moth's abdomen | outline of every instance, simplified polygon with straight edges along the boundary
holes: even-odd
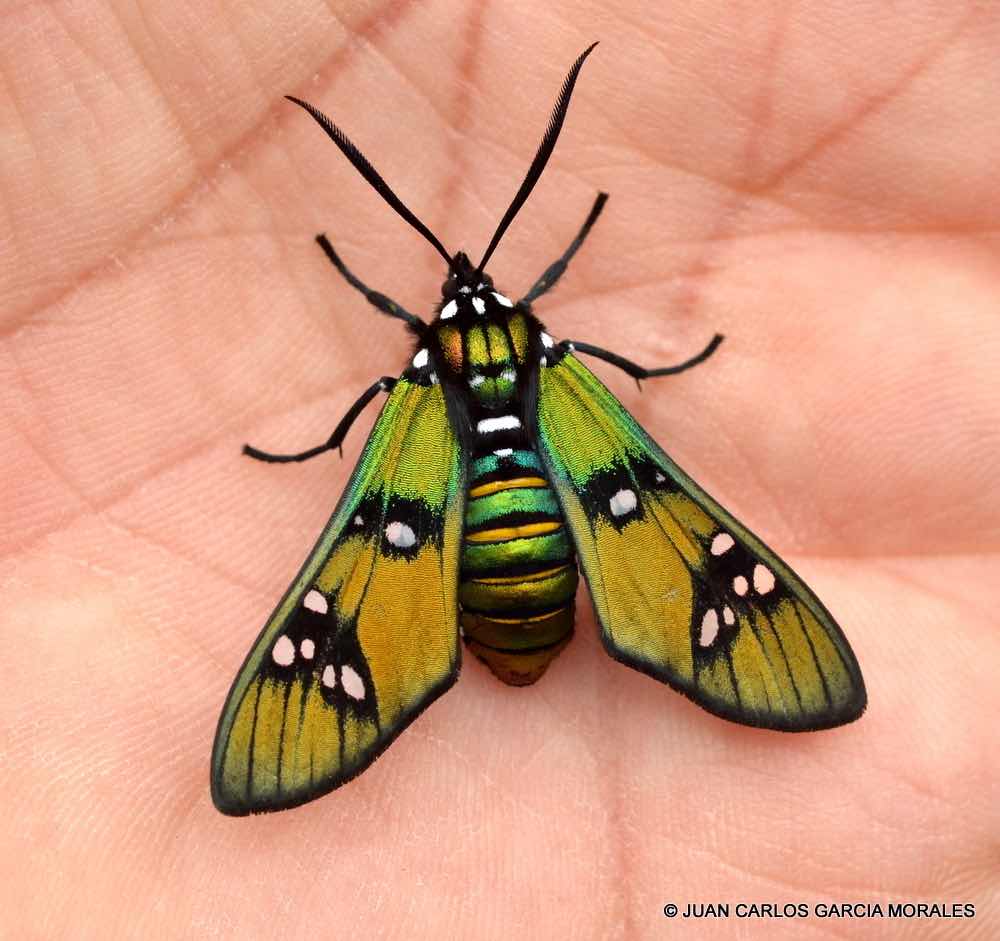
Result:
[[[537,681],[569,640],[573,630],[575,594],[578,582],[575,556],[559,506],[536,453],[529,449],[504,448],[473,461],[466,511],[459,594],[465,643],[502,681],[512,685],[526,685]]]

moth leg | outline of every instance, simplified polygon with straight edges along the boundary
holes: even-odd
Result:
[[[385,314],[404,321],[412,327],[421,328],[425,325],[422,319],[406,310],[385,295],[369,288],[352,273],[342,261],[327,238],[325,234],[321,233],[315,239],[331,262],[348,282],[365,296],[369,303]]]
[[[578,234],[561,257],[549,266],[519,303],[531,303],[554,286],[564,272],[569,262],[583,243],[600,214],[608,197],[608,193],[600,192],[597,197],[589,214]]]
[[[397,381],[394,377],[382,377],[365,391],[350,408],[338,424],[327,442],[321,445],[296,454],[274,454],[256,449],[248,444],[244,445],[242,453],[257,460],[274,463],[295,462],[304,461],[330,450],[339,449],[342,457],[342,443],[350,427],[367,404],[379,393],[392,391]]]
[[[647,369],[619,355],[590,344],[574,341],[564,341],[558,345],[563,352],[575,351],[584,353],[603,360],[617,367],[636,379],[638,385],[639,380],[680,373],[703,362],[713,354],[724,338],[722,334],[715,334],[707,346],[696,355],[676,365],[652,369]]]

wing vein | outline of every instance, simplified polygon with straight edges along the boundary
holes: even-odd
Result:
[[[818,657],[814,643],[798,610],[798,605],[793,601],[791,607],[793,611],[810,650],[811,655],[814,661],[821,683],[827,704],[832,707],[833,703],[826,676]]]
[[[252,792],[252,782],[254,766],[254,756],[260,698],[262,693],[263,679],[258,677],[256,685],[256,693],[251,726],[251,733],[248,744],[246,798],[249,802]]]
[[[785,663],[788,674],[799,707],[800,713],[804,710],[801,695],[789,660],[780,634],[769,615],[762,611],[761,614],[765,619],[769,628],[775,639]]]

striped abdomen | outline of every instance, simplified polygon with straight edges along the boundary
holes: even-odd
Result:
[[[527,685],[537,680],[568,641],[573,631],[574,600],[578,579],[575,556],[556,497],[548,483],[538,455],[531,449],[507,448],[472,461],[466,513],[459,594],[465,643],[501,680],[512,685]]]

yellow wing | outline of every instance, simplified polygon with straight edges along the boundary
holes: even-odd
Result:
[[[540,449],[571,530],[599,620],[606,649],[615,658],[670,685],[713,713],[744,724],[791,731],[825,728],[854,720],[865,710],[866,694],[858,664],[840,628],[809,588],[774,553],[694,483],[648,436],[603,384],[571,354],[540,370],[537,419]]]
[[[330,791],[365,769],[425,707],[453,684],[459,671],[457,584],[464,497],[464,461],[449,422],[441,387],[403,380],[398,381],[378,419],[340,503],[294,583],[268,621],[234,682],[220,719],[212,760],[212,793],[216,806],[224,813],[237,815],[292,807]]]

